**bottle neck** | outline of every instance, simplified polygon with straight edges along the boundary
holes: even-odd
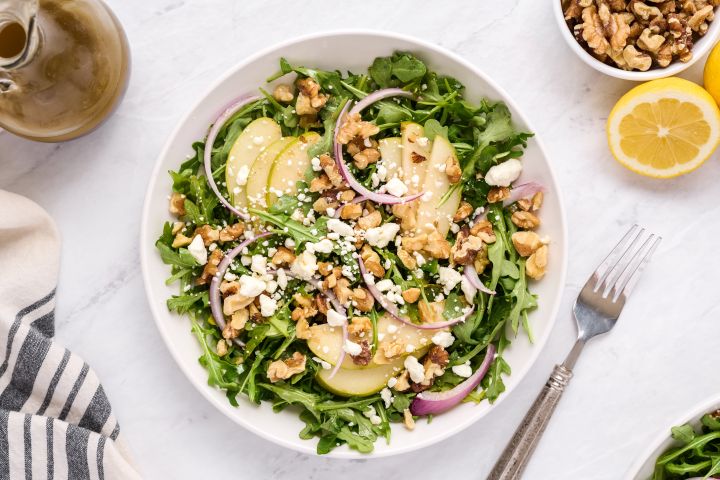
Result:
[[[0,0],[0,69],[8,70],[22,66],[32,58],[37,50],[40,40],[39,29],[37,24],[38,0]]]

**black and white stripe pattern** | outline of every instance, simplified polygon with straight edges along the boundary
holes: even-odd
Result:
[[[23,309],[10,319],[0,318],[0,480],[33,479],[129,479],[140,478],[131,464],[119,438],[120,428],[103,389],[94,373],[83,360],[53,341],[55,290]]]

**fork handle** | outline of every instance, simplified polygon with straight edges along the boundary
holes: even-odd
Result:
[[[488,477],[488,480],[515,480],[520,478],[552,415],[567,385],[572,377],[572,371],[563,365],[556,365],[550,377],[508,444]]]

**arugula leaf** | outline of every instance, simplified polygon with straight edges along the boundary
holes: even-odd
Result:
[[[282,384],[272,384],[262,383],[257,386],[259,386],[274,393],[288,403],[293,404],[301,404],[312,414],[317,418],[319,418],[319,414],[315,408],[320,398],[318,395],[302,391],[298,389]]]
[[[686,423],[685,425],[673,427],[671,429],[672,434],[672,438],[681,442],[684,444],[690,443],[696,436],[695,432],[692,426]]]
[[[370,76],[375,83],[377,83],[380,88],[386,88],[390,86],[392,71],[392,60],[388,57],[377,57],[369,68],[368,71]]]
[[[420,79],[424,76],[427,71],[427,68],[424,63],[412,55],[405,53],[400,54],[396,53],[393,57],[392,64],[392,75],[394,76],[402,82],[407,83]]]
[[[163,263],[180,267],[195,267],[199,265],[195,259],[186,248],[180,248],[176,251],[167,245],[159,241],[155,244],[159,251]]]
[[[434,119],[430,119],[425,122],[424,127],[425,136],[432,141],[438,135],[447,139],[448,137],[448,126],[442,126],[438,120]]]

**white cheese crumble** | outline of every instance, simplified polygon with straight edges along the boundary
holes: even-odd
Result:
[[[236,176],[236,183],[240,186],[245,186],[247,183],[249,175],[249,169],[247,165],[243,165],[239,170]]]
[[[386,183],[385,187],[387,192],[391,195],[397,197],[401,197],[407,193],[408,189],[404,182],[397,177],[393,177],[391,180]]]
[[[376,287],[379,291],[383,292],[386,292],[393,288],[394,285],[391,279],[384,279],[376,283]]]
[[[522,171],[522,163],[516,159],[510,159],[500,164],[491,167],[485,176],[486,183],[491,186],[498,186],[507,187],[519,177]]]
[[[438,282],[444,286],[444,291],[446,295],[450,293],[457,284],[461,282],[462,278],[462,275],[454,269],[447,267],[439,267],[438,270],[439,275]]]
[[[344,341],[343,350],[347,353],[352,356],[356,356],[362,353],[362,347],[358,344],[348,339]]]
[[[322,170],[322,166],[321,168],[319,157],[314,157],[311,159],[311,163],[313,171],[318,172]]]
[[[310,280],[318,268],[317,259],[314,254],[308,251],[305,251],[297,257],[291,266],[291,272],[306,281]]]
[[[388,380],[387,385],[389,388],[393,388],[397,383],[397,379],[396,377],[392,377]]]
[[[240,287],[238,291],[243,297],[253,298],[259,295],[266,290],[266,286],[265,282],[257,278],[247,275],[242,275],[239,280]]]
[[[407,370],[412,381],[416,383],[420,383],[424,381],[425,373],[423,365],[419,363],[416,357],[412,356],[407,356],[404,362],[404,365]]]
[[[277,277],[276,281],[281,290],[283,290],[287,287],[288,281],[287,276],[284,270],[280,269],[277,272]]]
[[[389,408],[392,403],[394,397],[393,397],[392,393],[389,388],[386,387],[381,390],[380,395],[385,405],[385,408]]]
[[[331,364],[317,357],[312,357],[312,360],[319,364],[323,369],[328,370],[331,368]]]
[[[390,242],[394,240],[400,228],[400,225],[396,223],[388,223],[381,226],[368,229],[366,233],[366,241],[372,246],[383,248],[387,246]]]
[[[451,333],[447,331],[440,331],[433,335],[432,340],[433,343],[444,348],[451,346],[455,339]]]
[[[334,232],[342,236],[351,236],[355,233],[353,227],[348,224],[337,219],[329,219],[327,222],[327,227],[329,231]]]
[[[335,327],[336,326],[341,326],[347,323],[347,317],[344,315],[338,312],[333,309],[328,309],[326,316],[328,325]]]
[[[188,246],[187,249],[191,256],[201,265],[205,265],[207,262],[208,254],[206,249],[204,245],[204,241],[200,235],[196,235]]]
[[[251,270],[256,273],[260,275],[265,275],[267,272],[267,259],[265,256],[257,254],[259,255],[253,255],[251,259]]]
[[[266,295],[263,294],[259,296],[261,315],[264,317],[271,317],[276,311],[278,306],[276,301]]]
[[[463,364],[452,366],[451,368],[452,372],[461,377],[466,378],[470,377],[472,374],[472,369],[469,360]]]
[[[334,246],[331,240],[326,238],[316,243],[307,244],[306,248],[309,248],[319,253],[323,253],[327,254],[332,252]]]

